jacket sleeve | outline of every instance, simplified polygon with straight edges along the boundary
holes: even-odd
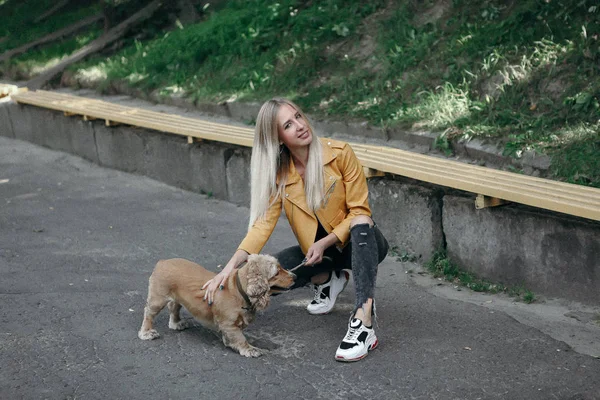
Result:
[[[237,249],[239,250],[243,250],[250,254],[255,254],[260,252],[270,237],[279,219],[281,213],[282,205],[280,196],[277,196],[268,209],[263,219],[257,220],[249,230]]]
[[[340,170],[342,174],[342,178],[346,193],[346,206],[348,210],[347,216],[333,229],[333,233],[337,236],[343,246],[346,245],[350,237],[350,224],[352,219],[359,215],[371,216],[371,212],[368,201],[368,187],[366,177],[361,164],[350,146],[346,143],[340,156]]]

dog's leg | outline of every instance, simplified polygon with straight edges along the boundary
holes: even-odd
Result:
[[[159,333],[153,328],[153,320],[156,315],[165,307],[168,301],[165,297],[159,296],[155,296],[157,297],[151,295],[152,292],[149,289],[149,294],[146,305],[144,311],[144,317],[142,325],[138,333],[138,337],[143,340],[151,340],[160,337]]]
[[[262,355],[261,349],[255,347],[249,344],[242,331],[239,327],[234,325],[232,326],[228,326],[226,327],[220,326],[222,334],[223,343],[227,346],[233,349],[238,352],[243,356],[248,357],[258,357]]]
[[[167,305],[170,312],[170,317],[168,325],[170,329],[177,330],[183,330],[189,327],[189,323],[185,320],[181,320],[180,313],[181,308],[181,304],[171,299]]]

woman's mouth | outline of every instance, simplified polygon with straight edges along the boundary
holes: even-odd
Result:
[[[297,137],[300,139],[305,139],[309,136],[309,132],[308,130],[306,131]]]

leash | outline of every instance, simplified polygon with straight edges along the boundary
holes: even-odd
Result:
[[[302,262],[293,268],[289,270],[288,271],[288,272],[292,272],[306,265],[307,258],[306,260],[306,258],[302,260]],[[325,260],[327,260],[331,262],[333,262],[333,260],[331,257],[327,256],[323,256],[323,260],[320,262],[322,262]]]
[[[235,271],[235,279],[236,287],[239,292],[245,301],[247,306],[242,308],[248,311],[253,312],[255,308],[246,292],[243,289],[239,276],[239,269],[247,262],[245,261],[236,266]],[[306,257],[302,262],[293,268],[287,271],[292,272],[306,265]],[[323,260],[321,262],[326,259],[331,262],[333,262],[332,258],[328,256],[323,256]]]
[[[287,271],[289,272],[293,272],[298,269],[306,265],[307,258],[304,258],[301,263],[289,270]],[[235,270],[239,269],[248,261],[243,261],[237,265],[234,269]],[[334,262],[332,258],[328,256],[323,256],[322,261],[326,260],[330,262]],[[217,268],[222,268],[222,265],[218,265]]]

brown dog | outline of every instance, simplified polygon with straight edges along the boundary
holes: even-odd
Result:
[[[143,340],[151,340],[161,336],[153,327],[153,318],[167,305],[170,312],[169,329],[182,330],[188,327],[188,322],[180,319],[180,310],[182,305],[198,320],[205,326],[220,331],[225,345],[230,347],[247,357],[257,357],[261,355],[261,350],[249,344],[242,332],[254,319],[256,311],[263,310],[268,306],[271,293],[284,291],[294,284],[295,275],[283,269],[273,256],[253,254],[249,256],[246,265],[234,271],[228,279],[224,289],[215,293],[214,303],[210,307],[204,299],[205,292],[201,287],[216,275],[193,262],[183,259],[172,259],[159,261],[149,279],[148,296],[142,325],[137,336]]]

